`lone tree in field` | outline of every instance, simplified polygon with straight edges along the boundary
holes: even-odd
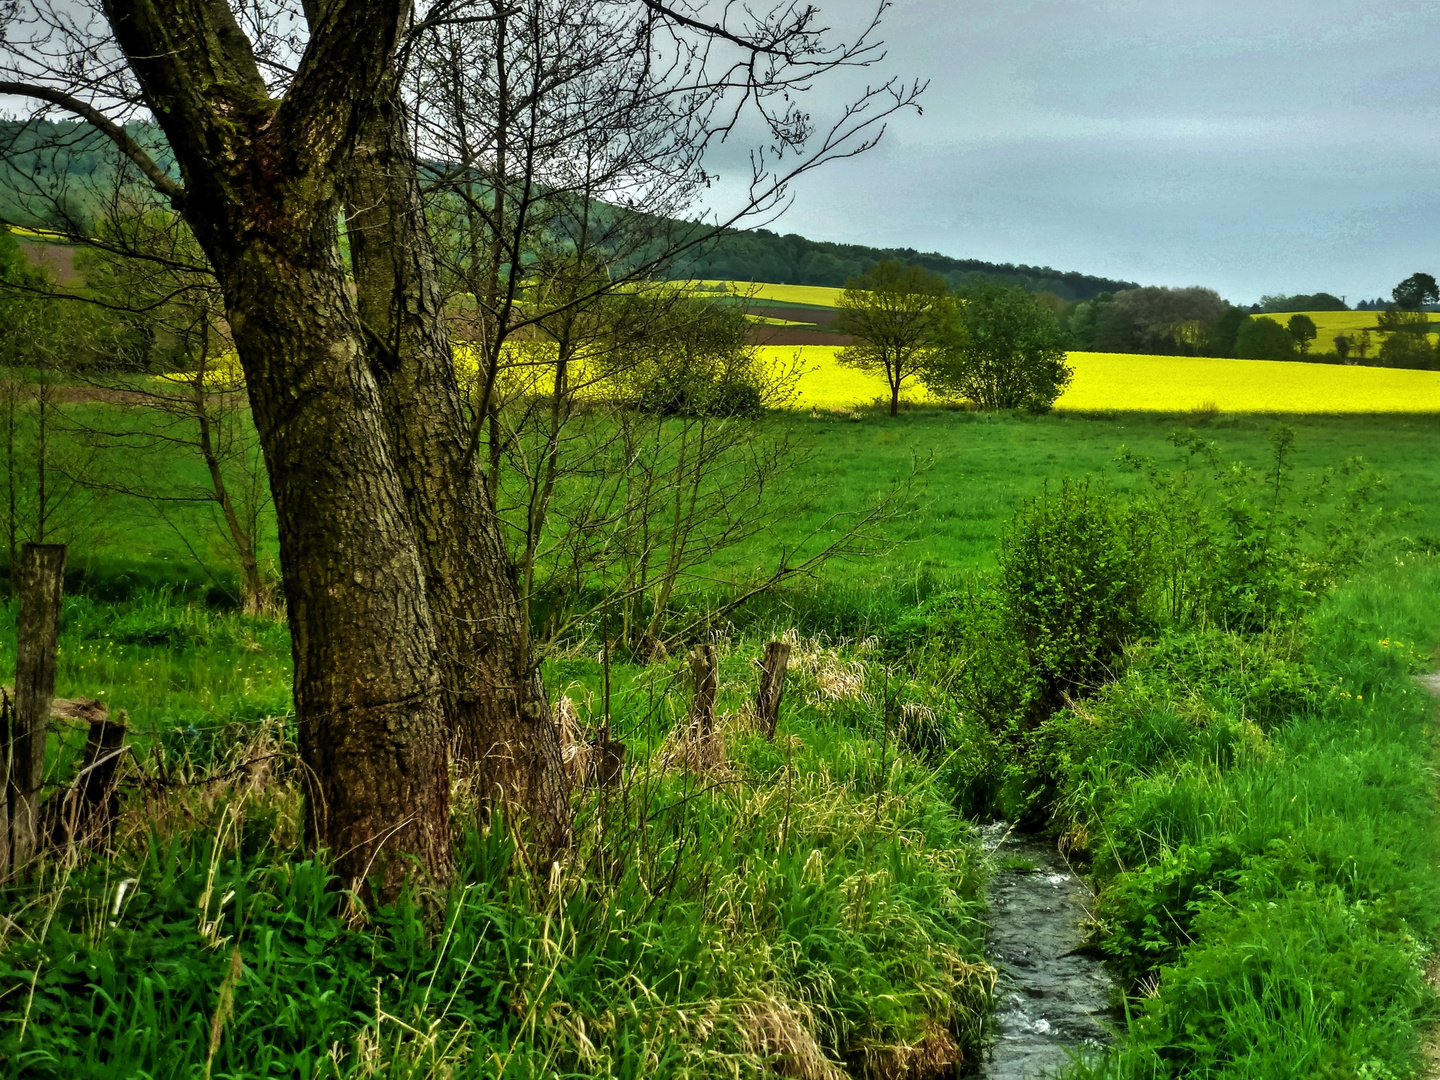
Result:
[[[953,309],[945,279],[923,267],[903,265],[895,261],[881,261],[848,283],[838,302],[839,315],[834,326],[840,331],[857,339],[857,343],[840,349],[836,357],[840,363],[860,370],[884,373],[890,392],[890,416],[897,416],[900,392],[907,383],[919,377],[931,363]]]
[[[1302,358],[1307,355],[1311,344],[1318,335],[1318,329],[1314,321],[1304,314],[1295,314],[1287,321],[1286,328]]]
[[[1294,340],[1289,331],[1276,320],[1265,316],[1252,316],[1242,323],[1237,334],[1236,345],[1237,356],[1242,359],[1279,360],[1288,360],[1293,358],[1295,350]]]
[[[615,60],[613,94],[672,108],[672,129],[695,149],[683,176],[699,191],[702,152],[749,116],[764,133],[747,208],[774,208],[798,172],[872,146],[887,116],[912,104],[922,88],[893,81],[866,90],[819,126],[795,100],[822,73],[879,59],[874,33],[887,2],[849,43],[831,40],[814,9],[780,1],[771,8],[656,0],[515,0],[340,0],[236,5],[175,0],[106,0],[99,10],[58,0],[21,0],[4,8],[0,92],[36,101],[36,121],[58,111],[87,123],[115,147],[116,203],[180,215],[216,280],[266,463],[275,508],[294,661],[294,695],[307,790],[306,839],[333,852],[341,879],[357,886],[378,875],[382,894],[395,893],[413,865],[442,885],[450,877],[449,758],[452,747],[486,799],[519,807],[542,854],[568,842],[571,830],[568,785],[481,455],[486,408],[461,392],[411,131],[432,103],[411,93],[414,57],[434,55],[440,38],[522,14],[537,50],[552,49],[555,32],[583,17],[629,50]],[[15,161],[0,147],[12,198],[51,209],[45,224],[89,244],[95,235],[69,211],[74,192],[56,189],[46,153]],[[512,122],[508,95],[489,112],[461,110],[482,137]],[[731,217],[689,230],[679,243],[692,246],[747,215],[744,207]],[[526,175],[526,188],[552,187],[573,159],[561,157],[551,177]],[[505,176],[518,167],[492,143],[490,165]],[[490,249],[500,265],[523,266],[500,244]],[[502,284],[511,296],[524,285],[512,274]],[[680,199],[670,206],[676,217],[696,204]]]
[[[1419,311],[1426,305],[1440,302],[1440,286],[1432,275],[1425,273],[1415,273],[1397,285],[1392,292],[1393,303],[1402,310]]]
[[[945,338],[944,347],[935,353],[924,379],[932,389],[969,400],[986,409],[1015,409],[1031,412],[1046,412],[1069,384],[1074,374],[1067,361],[1066,339],[1053,313],[1021,287],[1008,288],[992,284],[981,284],[965,299]]]

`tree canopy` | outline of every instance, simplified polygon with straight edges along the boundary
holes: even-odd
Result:
[[[848,283],[837,304],[839,311],[835,329],[858,340],[837,353],[839,363],[865,371],[880,372],[885,376],[890,393],[890,416],[897,416],[900,391],[929,367],[953,310],[946,282],[939,275],[920,267],[889,260],[878,263]]]
[[[1069,384],[1073,375],[1066,356],[1066,339],[1052,311],[1020,288],[983,285],[969,292],[950,328],[944,347],[937,351],[925,375],[926,384],[936,391],[964,398],[988,409],[1017,409],[1030,412],[1046,412]]]
[[[1295,351],[1295,342],[1288,329],[1275,320],[1265,316],[1254,316],[1245,321],[1238,330],[1236,341],[1237,356],[1242,359],[1285,360],[1293,359]]]
[[[1440,287],[1433,276],[1427,273],[1419,272],[1412,275],[1401,282],[1391,291],[1395,305],[1404,310],[1420,310],[1427,305],[1440,302]]]
[[[1300,353],[1303,357],[1308,353],[1311,342],[1315,340],[1318,335],[1318,328],[1312,319],[1303,314],[1295,314],[1290,317],[1285,326]]]
[[[1092,347],[1098,351],[1196,355],[1202,350],[1227,309],[1225,302],[1215,291],[1199,287],[1183,288],[1145,287],[1121,292],[1095,311]]]

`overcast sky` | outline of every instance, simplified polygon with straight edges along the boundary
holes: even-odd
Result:
[[[1045,265],[1164,285],[1207,284],[1238,303],[1272,292],[1329,291],[1355,299],[1380,296],[1413,271],[1440,271],[1440,1],[1378,0],[897,0],[886,22],[887,71],[930,79],[923,116],[897,120],[882,147],[859,159],[830,166],[800,184],[794,206],[773,228],[814,238],[932,250],[955,256]],[[872,0],[817,0],[838,24]]]

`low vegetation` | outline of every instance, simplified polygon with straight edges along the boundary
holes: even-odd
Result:
[[[1299,1059],[1320,1075],[1408,1075],[1431,1000],[1420,973],[1440,929],[1428,728],[1432,708],[1411,675],[1430,666],[1440,571],[1429,551],[1440,511],[1426,502],[1406,517],[1352,452],[1390,431],[1377,457],[1401,490],[1428,483],[1427,423],[1314,418],[1292,436],[1261,420],[1192,419],[1202,433],[1171,440],[1174,421],[1136,416],[1097,421],[916,412],[902,419],[906,442],[875,442],[894,425],[870,411],[798,423],[815,450],[793,483],[809,488],[828,468],[867,465],[781,527],[779,535],[862,494],[926,443],[940,452],[910,541],[890,559],[834,569],[736,613],[723,637],[717,736],[694,737],[685,658],[638,662],[592,638],[552,655],[544,671],[573,776],[593,776],[600,730],[629,748],[622,779],[578,798],[576,852],[555,870],[529,864],[506,823],[468,817],[465,785],[456,787],[457,886],[375,908],[337,886],[324,858],[305,854],[284,627],[136,585],[128,599],[70,598],[64,612],[59,693],[97,695],[130,714],[134,754],[121,777],[125,798],[112,853],[51,860],[38,879],[8,888],[0,965],[5,1057],[28,1076],[373,1075],[942,1076],[977,1059],[995,973],[983,957],[985,861],[967,822],[999,815],[1054,832],[1101,890],[1094,938],[1123,980],[1125,1039],[1086,1076],[1282,1076]],[[762,642],[784,630],[792,647],[782,724],[773,743],[755,726],[755,664]],[[57,784],[72,773],[80,732],[59,725],[49,763]]]

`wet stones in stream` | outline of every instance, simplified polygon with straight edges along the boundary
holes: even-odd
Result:
[[[982,837],[998,866],[989,890],[991,928],[987,940],[988,956],[1000,973],[993,1019],[993,1037],[978,1075],[989,1080],[1040,1080],[1062,1073],[1073,1055],[1100,1048],[1108,1039],[1112,982],[1099,958],[1081,950],[1085,942],[1084,921],[1093,895],[1057,851],[1053,841],[1016,834],[1003,823],[981,829]]]

